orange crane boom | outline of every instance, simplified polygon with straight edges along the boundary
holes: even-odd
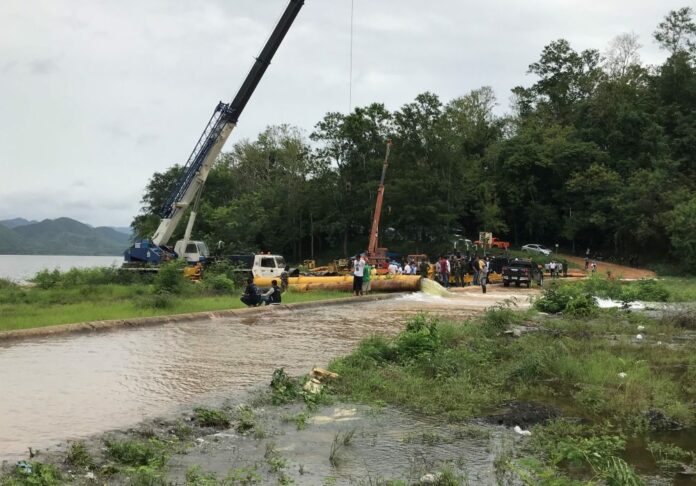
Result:
[[[368,257],[373,257],[377,256],[378,233],[384,194],[384,185],[386,173],[388,165],[388,161],[392,144],[391,139],[387,139],[386,151],[381,178],[377,194],[375,211],[373,219],[368,248]]]

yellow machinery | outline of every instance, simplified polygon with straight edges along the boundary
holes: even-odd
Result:
[[[351,292],[353,283],[353,277],[349,275],[342,276],[310,276],[290,277],[288,280],[289,287],[298,291],[323,290],[334,290]],[[385,292],[392,291],[416,291],[420,290],[420,285],[421,277],[412,275],[389,275],[385,276],[373,275],[371,281],[371,286],[373,291]],[[272,278],[262,278],[256,277],[253,282],[260,287],[271,287]]]

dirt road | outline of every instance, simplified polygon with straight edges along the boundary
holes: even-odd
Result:
[[[645,278],[652,278],[656,277],[655,272],[645,269],[635,268],[607,262],[597,261],[597,274],[604,276],[606,276],[609,270],[614,277],[622,279],[631,280]],[[564,258],[579,265],[581,269],[584,268],[584,258],[566,255],[560,255]],[[590,274],[589,270],[586,274]]]

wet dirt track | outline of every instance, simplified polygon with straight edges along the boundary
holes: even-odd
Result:
[[[129,426],[148,418],[175,413],[180,407],[200,403],[209,403],[268,381],[275,368],[284,367],[291,374],[303,374],[315,365],[324,366],[333,358],[348,353],[358,340],[373,333],[392,334],[400,330],[407,316],[425,312],[460,319],[513,298],[521,308],[526,306],[534,290],[501,288],[496,286],[483,296],[478,288],[460,289],[449,298],[416,293],[384,301],[360,303],[352,300],[344,305],[297,310],[271,309],[259,314],[141,328],[118,329],[89,334],[50,336],[29,341],[0,344],[0,459],[23,457],[27,447],[45,448],[64,440]]]

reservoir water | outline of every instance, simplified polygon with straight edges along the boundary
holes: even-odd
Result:
[[[72,255],[68,256],[62,255],[0,255],[0,278],[9,279],[18,282],[24,282],[31,278],[40,271],[46,269],[51,270],[58,269],[62,271],[67,271],[73,268],[108,267],[113,265],[120,266],[123,260],[123,256],[76,256]]]

